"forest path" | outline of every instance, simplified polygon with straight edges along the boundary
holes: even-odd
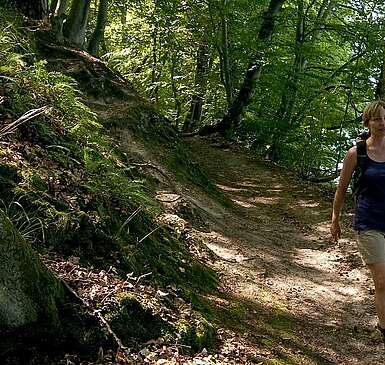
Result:
[[[244,149],[227,145],[221,140],[198,138],[186,139],[193,158],[225,197],[210,196],[195,184],[179,181],[167,165],[168,153],[160,145],[155,148],[139,141],[129,129],[121,128],[115,131],[124,149],[140,162],[148,162],[159,169],[152,171],[159,182],[157,197],[159,201],[173,201],[164,205],[166,216],[169,212],[172,226],[175,214],[187,221],[186,235],[194,241],[202,241],[216,256],[213,266],[220,276],[221,295],[206,295],[209,306],[216,309],[214,319],[219,327],[220,347],[215,355],[198,354],[191,364],[345,364],[376,365],[385,363],[384,349],[375,327],[376,322],[372,284],[358,254],[349,214],[344,217],[343,238],[337,244],[330,241],[329,227],[332,193],[322,193],[318,188],[271,164],[259,161]],[[107,120],[126,114],[125,105],[118,104],[113,109],[92,105],[102,119]],[[225,205],[223,199],[232,203]]]
[[[345,217],[343,239],[337,244],[330,242],[329,223],[332,196],[325,198],[317,188],[270,164],[257,161],[240,149],[215,147],[204,139],[194,139],[189,142],[194,157],[223,194],[233,202],[233,207],[225,208],[211,199],[190,191],[186,191],[195,203],[206,211],[205,230],[197,226],[195,232],[217,256],[215,267],[220,274],[225,293],[223,298],[207,298],[224,313],[229,313],[232,331],[223,334],[224,342],[222,348],[225,353],[236,352],[243,363],[272,364],[385,364],[384,350],[379,337],[374,328],[376,322],[372,285],[357,253],[352,229],[347,227],[352,217]]]

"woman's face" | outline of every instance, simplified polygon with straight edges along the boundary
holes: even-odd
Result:
[[[385,136],[385,109],[381,107],[376,111],[376,112],[371,118],[368,123],[368,127],[371,133],[371,135],[381,135]]]

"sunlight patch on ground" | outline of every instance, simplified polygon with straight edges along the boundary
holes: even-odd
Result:
[[[225,191],[234,192],[245,192],[249,190],[247,189],[231,187],[219,184],[216,184],[217,187]]]
[[[326,220],[328,221],[323,221],[316,224],[311,225],[311,227],[315,237],[319,237],[319,236],[327,238],[331,238],[330,233],[330,220]]]
[[[320,204],[319,202],[315,202],[310,200],[298,200],[297,203],[298,206],[303,207],[312,208],[320,206]]]
[[[259,204],[264,204],[271,205],[278,204],[281,200],[281,198],[279,197],[257,197],[250,199],[253,202]]]
[[[244,201],[242,201],[235,199],[231,199],[233,202],[241,206],[247,208],[251,208],[256,206],[254,205]]]
[[[343,296],[347,295],[352,296],[359,296],[357,295],[361,292],[360,291],[357,287],[353,287],[349,286],[351,287],[342,287],[338,288],[338,292],[342,294]]]
[[[264,191],[269,192],[282,192],[282,189],[267,189]]]
[[[215,231],[211,231],[210,233],[204,233],[205,245],[217,255],[223,259],[241,263],[241,262],[248,261],[256,257],[251,257],[245,256],[241,253],[239,249],[233,249],[234,245],[233,241],[227,237]],[[263,261],[270,264],[274,262],[279,262],[278,258],[272,255],[263,252],[262,259]]]
[[[239,262],[243,261],[245,258],[244,256],[240,254],[235,250],[223,247],[223,246],[210,242],[212,243],[206,243],[206,246],[217,255],[221,258],[227,260],[229,260]]]
[[[294,262],[302,266],[305,266],[311,268],[317,269],[321,269],[326,271],[333,270],[338,264],[338,260],[342,257],[335,253],[325,252],[317,250],[307,249],[297,249],[295,259],[294,257]]]
[[[244,180],[246,181],[242,181],[241,186],[247,187],[250,188],[257,188],[258,186],[254,181],[250,181]]]

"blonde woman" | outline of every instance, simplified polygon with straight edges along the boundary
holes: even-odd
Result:
[[[363,122],[369,130],[369,136],[363,144],[364,152],[359,152],[360,166],[364,166],[357,191],[354,224],[354,228],[357,233],[357,244],[363,260],[370,271],[375,285],[375,302],[378,318],[378,327],[381,332],[385,343],[385,101],[378,100],[370,103],[365,107],[363,114]],[[338,186],[335,194],[332,215],[332,220],[330,229],[333,239],[337,242],[341,234],[339,220],[347,189],[353,174],[357,166],[357,145],[348,151],[345,157]]]

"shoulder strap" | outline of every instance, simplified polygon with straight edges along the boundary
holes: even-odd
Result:
[[[357,167],[364,169],[366,164],[367,154],[367,147],[366,140],[362,140],[358,141],[356,146],[357,150]]]
[[[360,140],[356,143],[357,159],[357,164],[353,174],[352,183],[352,191],[354,196],[356,197],[359,192],[362,188],[362,178],[367,166],[367,147],[366,140]]]

